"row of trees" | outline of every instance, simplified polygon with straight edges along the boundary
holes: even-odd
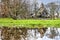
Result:
[[[36,2],[35,0],[34,4],[29,1],[31,0],[2,0],[1,3],[2,3],[1,8],[2,11],[1,12],[2,17],[12,17],[14,19],[19,19],[23,18],[21,19],[28,18],[34,9],[34,12],[37,8],[36,7],[35,1]]]
[[[56,17],[55,15],[55,11],[57,9],[58,5],[55,5],[54,3],[48,4],[48,7],[50,7],[49,9],[50,9],[50,15],[49,15],[49,12],[46,10],[47,9],[47,7],[45,7],[45,5],[43,3],[41,4],[43,6],[39,8],[38,6],[38,3],[37,0],[33,0],[33,1],[32,0],[1,0],[1,6],[0,7],[1,7],[1,12],[0,15],[1,17],[10,17],[14,19],[28,19],[28,18],[37,18],[38,17],[38,15],[41,17],[43,15],[45,17],[46,14],[46,17],[49,17],[54,19]],[[59,13],[58,13],[58,10],[56,11],[57,12],[57,17],[58,17]],[[42,11],[42,12],[41,11]],[[40,14],[40,15],[39,15]],[[49,16],[48,16],[49,15]]]

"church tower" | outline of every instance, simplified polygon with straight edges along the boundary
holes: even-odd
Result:
[[[48,12],[47,12],[46,8],[45,8],[43,3],[41,3],[40,8],[37,14],[38,14],[39,17],[47,17]]]

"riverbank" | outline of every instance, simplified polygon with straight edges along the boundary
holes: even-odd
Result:
[[[47,27],[51,27],[49,26],[54,27],[60,27],[60,20],[35,20],[31,19],[27,20],[15,20],[7,18],[1,18],[0,21],[0,28],[1,26],[12,27],[20,27],[24,28],[22,27],[31,28],[36,28]]]

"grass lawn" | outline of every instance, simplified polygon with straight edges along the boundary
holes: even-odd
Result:
[[[27,20],[14,20],[10,18],[0,18],[0,24],[1,28],[2,26],[15,27],[20,27],[31,28],[35,28],[48,27],[60,27],[60,20],[35,20],[31,19]]]

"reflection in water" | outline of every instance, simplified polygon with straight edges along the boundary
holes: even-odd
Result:
[[[51,31],[47,34],[49,38],[54,38],[59,35],[58,29],[56,28],[50,28],[49,31]]]
[[[37,28],[33,29],[23,28],[11,28],[3,27],[5,28],[0,28],[0,40],[60,40],[60,28]]]

